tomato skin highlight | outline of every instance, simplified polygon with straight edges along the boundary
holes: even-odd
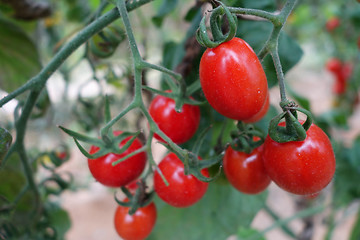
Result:
[[[291,193],[301,195],[309,195],[319,192],[328,185],[334,176],[336,163],[334,154],[330,140],[327,136],[319,127],[314,124],[313,123],[307,132],[307,138],[303,141],[298,141],[283,143],[274,142],[268,135],[265,140],[263,158],[265,168],[271,180],[275,182],[279,187]],[[285,126],[284,121],[278,125]]]
[[[132,215],[128,215],[129,207],[119,206],[117,207],[114,218],[114,222],[115,228],[118,234],[122,239],[127,240],[142,240],[149,236],[152,230],[155,225],[157,217],[157,212],[155,204],[153,202],[148,205],[144,207],[140,208]]]
[[[154,189],[157,194],[163,201],[172,206],[180,208],[184,207],[188,207],[194,204],[200,200],[204,196],[206,192],[208,187],[208,183],[198,180],[195,176],[191,175],[184,175],[184,165],[178,157],[174,153],[170,153],[164,157],[158,166],[161,171],[168,182],[170,186],[166,186],[157,170],[154,174]],[[205,177],[209,177],[208,169],[202,169],[201,172]]]
[[[152,101],[149,107],[149,112],[153,119],[161,130],[176,144],[181,144],[189,140],[196,132],[198,128],[200,121],[200,108],[197,106],[188,104],[184,104],[182,108],[180,113],[175,111],[175,101],[172,99],[164,96],[158,95]],[[153,136],[160,141],[165,142],[162,138],[156,134]]]
[[[124,186],[128,184],[136,179],[140,176],[144,169],[147,161],[146,152],[141,152],[125,160],[114,166],[112,166],[112,163],[125,156],[133,152],[142,147],[141,141],[136,138],[126,151],[121,154],[110,153],[95,159],[88,159],[88,166],[91,173],[96,180],[102,184],[109,187],[119,187]],[[92,154],[96,153],[100,149],[95,146],[91,146],[89,153]],[[132,137],[127,137],[119,144],[119,148],[126,144]],[[114,135],[120,135],[122,131],[114,131]]]
[[[267,188],[271,181],[266,172],[263,163],[262,156],[263,146],[256,148],[249,154],[243,152],[237,151],[233,149],[230,146],[226,149],[223,161],[224,172],[231,185],[239,191],[243,193],[250,194],[257,194],[263,191]]]
[[[268,87],[265,73],[259,60],[252,48],[243,40],[239,38],[233,38],[231,41],[225,42],[214,48],[208,48],[204,53],[200,62],[199,72],[201,85],[206,98],[211,106],[219,113],[229,118],[237,120],[245,120],[250,118],[260,111],[266,100],[268,93]]]

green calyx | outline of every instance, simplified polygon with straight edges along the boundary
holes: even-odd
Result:
[[[313,121],[312,114],[308,111],[304,109],[297,107],[295,103],[290,101],[282,102],[281,101],[280,105],[284,111],[282,113],[275,117],[270,121],[269,128],[269,134],[270,138],[277,142],[282,143],[293,141],[302,141],[306,139],[306,132],[310,127]],[[306,121],[302,124],[298,121],[297,111],[304,113],[307,117]],[[278,125],[283,118],[285,118],[285,126],[283,127]]]
[[[256,129],[253,125],[249,124],[245,124],[241,121],[239,121],[237,125],[238,130],[231,133],[232,143],[231,141],[230,145],[234,150],[242,152],[249,154],[256,148],[263,144],[264,140],[264,135],[260,130]]]
[[[209,38],[206,26],[206,14],[201,20],[199,28],[196,33],[196,38],[200,45],[209,48],[214,48],[224,42],[231,40],[235,36],[237,27],[237,19],[223,3],[219,2],[221,6],[219,6],[212,11],[210,19],[210,27],[213,38],[213,41]],[[222,24],[223,16],[226,16],[228,23],[229,27],[229,31],[224,35],[222,31]]]

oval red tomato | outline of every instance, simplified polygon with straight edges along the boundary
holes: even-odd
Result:
[[[160,162],[158,166],[161,171],[168,182],[170,186],[166,186],[160,174],[156,171],[154,175],[154,188],[158,196],[165,202],[172,206],[177,207],[187,207],[192,205],[199,201],[203,197],[206,192],[208,187],[208,183],[200,181],[192,175],[184,175],[184,165],[178,157],[174,153],[170,153]],[[208,169],[202,169],[201,172],[204,176],[209,177]]]
[[[303,141],[296,141],[284,143],[280,143],[276,142],[267,135],[264,145],[263,159],[265,168],[271,180],[275,182],[281,188],[291,193],[302,195],[309,195],[319,192],[329,184],[335,172],[335,158],[331,143],[326,134],[317,126],[312,124],[307,133],[307,138]],[[279,125],[284,126],[284,121]]]
[[[114,166],[112,166],[112,163],[142,147],[141,142],[136,138],[126,151],[121,154],[110,153],[98,158],[94,159],[88,159],[88,166],[90,171],[95,179],[102,184],[109,187],[120,187],[125,185],[131,182],[140,176],[144,169],[147,161],[146,153],[144,152],[139,153],[125,160]],[[92,154],[96,153],[100,149],[93,145],[90,149],[89,153]],[[130,140],[131,137],[128,137],[119,144],[119,148],[126,144],[126,142]],[[114,131],[114,135],[118,135],[121,134],[121,131]]]
[[[342,70],[342,63],[340,59],[333,57],[335,58],[330,58],[326,63],[326,69],[331,72],[335,74],[337,74],[341,72]]]
[[[267,188],[271,181],[266,172],[263,163],[262,156],[263,146],[259,146],[261,147],[256,148],[249,154],[235,150],[230,147],[226,149],[223,161],[224,172],[231,185],[241,192],[248,194],[257,194],[263,191]]]
[[[259,60],[252,48],[243,40],[239,38],[233,38],[232,40],[223,43],[215,48],[207,49],[202,56],[200,63],[199,72],[201,85],[206,98],[211,106],[219,113],[229,118],[237,120],[243,120],[250,119],[260,111],[266,100],[268,93],[268,88],[266,76]]]
[[[150,204],[144,207],[140,208],[132,215],[128,215],[129,207],[118,206],[116,210],[114,220],[115,228],[120,237],[125,240],[142,240],[146,238],[151,232],[156,223],[157,213],[156,207],[154,203],[150,203]]]
[[[254,123],[260,121],[267,113],[269,109],[270,106],[269,93],[266,99],[266,101],[260,111],[252,117],[248,119],[244,120],[242,120],[246,123]]]
[[[149,107],[149,112],[153,119],[161,130],[176,144],[181,144],[187,141],[194,135],[198,128],[200,121],[200,108],[197,106],[186,104],[184,104],[180,112],[175,112],[175,101],[172,99],[164,96],[158,95],[152,101]],[[161,141],[164,141],[161,137],[155,134],[155,138]]]

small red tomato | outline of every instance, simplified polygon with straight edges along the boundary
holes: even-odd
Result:
[[[233,38],[232,40],[225,42],[214,48],[208,48],[201,58],[199,69],[200,82],[205,96],[211,106],[219,113],[229,118],[237,120],[243,120],[250,119],[260,111],[266,100],[268,93],[268,87],[265,73],[259,60],[252,48],[243,40],[239,38]]]
[[[150,204],[144,207],[137,209],[133,215],[128,215],[129,207],[118,206],[116,210],[114,220],[115,228],[120,237],[125,240],[142,240],[148,237],[156,223],[157,213],[156,207],[154,203],[150,203]]]
[[[184,104],[180,112],[175,112],[175,101],[172,99],[164,96],[158,95],[152,101],[149,108],[149,113],[160,129],[162,131],[176,144],[181,144],[187,141],[194,135],[198,128],[200,121],[200,108],[197,106],[186,104]],[[164,141],[161,137],[155,134],[155,138],[161,141]]]
[[[112,163],[142,147],[141,142],[136,138],[131,145],[122,154],[118,154],[110,153],[95,159],[88,159],[88,163],[89,169],[95,179],[102,184],[109,187],[119,187],[124,186],[129,183],[138,178],[143,171],[145,167],[147,160],[146,153],[142,152],[135,155],[125,160],[114,166],[112,166]],[[89,153],[92,154],[96,153],[100,149],[95,146],[91,146]],[[125,145],[132,137],[128,137],[119,144],[119,148]],[[120,135],[122,131],[114,131],[114,135]]]
[[[340,19],[337,17],[333,17],[329,19],[328,19],[326,23],[326,26],[325,26],[328,32],[332,32],[334,30],[338,27],[340,26]]]
[[[161,171],[168,182],[170,186],[166,186],[160,174],[156,171],[154,175],[154,188],[158,196],[165,202],[172,206],[177,207],[187,207],[192,205],[199,201],[203,197],[207,190],[208,186],[208,182],[202,182],[192,175],[184,175],[184,165],[178,157],[174,153],[170,153],[160,162],[158,166]],[[208,169],[202,169],[201,172],[205,177],[209,177]]]
[[[263,146],[259,146],[261,147],[256,148],[249,154],[242,152],[234,150],[230,147],[226,149],[223,161],[224,172],[231,185],[241,192],[248,194],[257,194],[263,191],[267,188],[271,181],[266,172],[263,163],[262,158],[262,154]]]
[[[326,69],[331,72],[335,74],[337,74],[341,72],[342,70],[342,64],[341,60],[338,60],[340,59],[333,57],[335,58],[331,58],[327,61],[326,65]]]
[[[320,191],[327,186],[333,177],[335,170],[335,157],[330,140],[324,132],[317,126],[313,124],[308,130],[306,139],[303,141],[296,141],[284,143],[280,143],[276,142],[267,135],[264,145],[263,159],[265,168],[271,180],[275,182],[281,188],[291,193],[302,195],[308,195],[316,193]],[[285,126],[284,121],[278,125]]]
[[[260,111],[252,117],[243,121],[246,123],[252,123],[260,121],[267,113],[269,109],[270,106],[269,93],[266,99],[266,101]]]

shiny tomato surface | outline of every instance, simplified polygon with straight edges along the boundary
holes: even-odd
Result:
[[[251,118],[261,110],[266,100],[268,93],[268,87],[265,73],[259,60],[252,48],[243,40],[239,38],[233,38],[231,41],[225,42],[214,48],[208,48],[204,53],[200,62],[199,72],[201,85],[206,98],[211,106],[219,113],[229,118],[237,120],[245,120]]]
[[[164,96],[158,95],[152,101],[149,107],[149,112],[153,119],[161,130],[176,144],[181,144],[187,141],[194,135],[198,128],[200,121],[200,108],[197,106],[186,104],[184,104],[180,112],[175,112],[175,101],[172,99]],[[164,141],[161,137],[155,134],[155,138],[161,141]]]
[[[178,157],[174,153],[170,153],[160,162],[158,166],[161,171],[168,182],[170,186],[166,186],[160,174],[156,171],[154,175],[154,188],[158,196],[165,202],[172,206],[177,207],[187,207],[192,205],[199,201],[203,197],[206,192],[208,187],[208,183],[200,181],[192,175],[184,175],[184,165]],[[201,172],[204,176],[209,177],[208,169],[202,169]]]
[[[118,206],[116,210],[114,220],[115,228],[120,237],[125,240],[141,240],[146,239],[151,232],[156,223],[157,213],[156,207],[154,203],[150,203],[150,204],[144,207],[140,208],[132,215],[128,215],[129,207]]]
[[[243,121],[246,123],[254,123],[260,121],[267,113],[269,109],[270,106],[269,93],[264,104],[260,111],[252,117]]]
[[[307,133],[307,138],[303,141],[296,141],[284,143],[280,143],[276,142],[267,135],[264,145],[263,159],[265,168],[270,178],[281,188],[291,193],[302,195],[309,195],[319,192],[329,184],[333,177],[335,172],[335,158],[331,143],[326,134],[317,126],[312,124]],[[280,125],[284,126],[283,121]]]
[[[90,171],[95,179],[102,184],[109,187],[119,187],[124,186],[129,183],[133,181],[140,176],[144,169],[147,161],[146,153],[144,152],[139,153],[125,160],[114,166],[112,166],[112,163],[142,147],[141,142],[136,138],[131,145],[122,154],[118,154],[110,153],[98,158],[94,159],[88,159],[88,166]],[[91,146],[89,153],[92,154],[96,153],[100,149],[95,146]],[[126,144],[127,141],[129,141],[131,137],[128,137],[119,144],[119,148]],[[118,131],[114,131],[114,135],[118,135],[122,132]]]
[[[226,149],[223,161],[224,172],[231,185],[241,192],[248,194],[257,194],[263,191],[267,188],[271,181],[267,174],[263,165],[262,152],[263,146],[259,146],[261,147],[256,148],[249,154],[235,150],[230,147]]]

